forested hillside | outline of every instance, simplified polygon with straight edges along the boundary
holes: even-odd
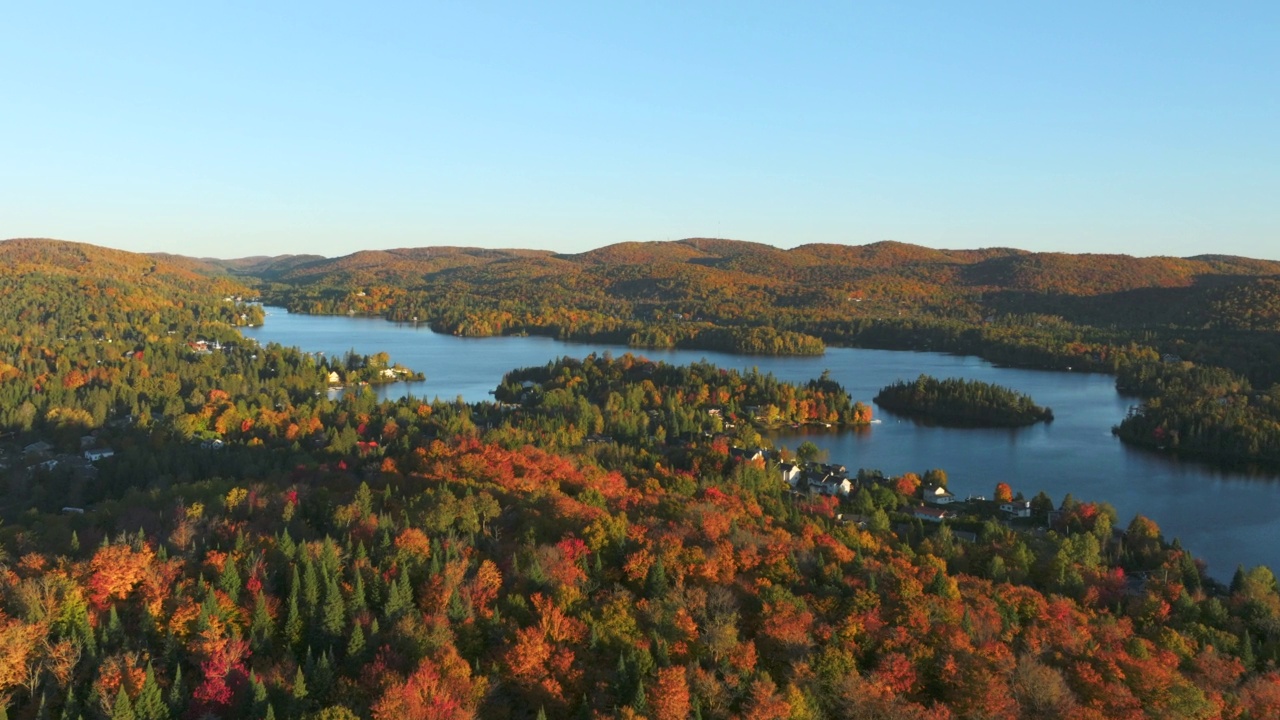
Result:
[[[4,522],[0,527],[0,715],[12,718],[751,718],[1271,718],[1280,713],[1280,590],[1268,568],[1241,569],[1225,587],[1145,517],[1125,523],[1106,505],[1036,495],[1029,518],[1004,523],[996,502],[973,501],[947,514],[920,507],[920,476],[885,477],[873,469],[850,472],[847,496],[783,480],[793,455],[765,447],[759,430],[779,422],[866,423],[870,411],[827,377],[796,385],[701,364],[679,369],[631,356],[593,356],[511,371],[488,403],[381,401],[358,389],[335,401],[322,392],[327,363],[294,351],[235,343],[234,323],[254,320],[226,279],[207,280],[150,257],[107,253],[68,244],[18,245],[23,262],[5,265],[5,391],[33,408],[4,422]],[[1134,377],[1135,392],[1190,383],[1232,387],[1222,375]],[[71,468],[68,456],[109,447],[115,453]],[[1001,483],[997,503],[1013,503],[1012,487]],[[946,472],[931,468],[923,479],[945,485]],[[1012,483],[1034,494],[1036,477]]]
[[[1227,370],[1259,395],[1243,391],[1224,404],[1207,388],[1192,388],[1181,398],[1150,398],[1138,417],[1117,431],[1128,442],[1228,463],[1274,463],[1280,456],[1280,417],[1268,399],[1280,377],[1280,262],[1211,255],[1181,258],[1033,253],[1011,249],[937,250],[888,241],[864,246],[808,245],[787,250],[731,240],[693,239],[672,242],[622,243],[571,256],[535,251],[429,248],[362,252],[331,260],[307,262],[258,276],[266,298],[300,312],[367,314],[429,323],[438,331],[463,335],[542,334],[568,339],[625,343],[637,348],[682,347],[765,354],[821,354],[826,344],[961,353],[1015,366],[1150,375],[1162,361]]]

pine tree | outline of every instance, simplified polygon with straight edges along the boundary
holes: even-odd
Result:
[[[299,596],[297,578],[297,570],[295,566],[293,574],[293,581],[289,594],[286,618],[283,628],[283,638],[286,646],[292,648],[297,646],[301,641],[304,625],[299,606]]]
[[[300,714],[305,707],[305,702],[308,695],[308,691],[306,681],[301,666],[296,671],[292,687],[291,694],[293,710],[293,714]]]
[[[349,661],[353,661],[359,658],[364,649],[366,640],[364,633],[359,623],[355,623],[351,632],[346,649],[346,656]]]
[[[148,663],[145,677],[142,687],[134,704],[134,710],[137,720],[168,720],[170,716],[169,708],[164,703],[160,687],[156,680],[152,664]]]
[[[641,677],[637,682],[635,695],[630,706],[639,713],[644,713],[647,709],[647,701],[643,679]]]
[[[63,703],[61,715],[62,720],[72,720],[79,715],[79,704],[75,692],[75,683],[70,681],[67,685],[67,693]],[[0,713],[0,720],[4,720],[4,715]],[[0,710],[3,710],[3,706],[0,706]]]
[[[111,716],[111,720],[136,720],[136,716],[123,683],[112,706]]]
[[[331,643],[335,642],[341,637],[346,624],[346,609],[339,585],[335,578],[327,584],[325,602],[322,614],[322,621],[321,626],[327,642]]]
[[[251,710],[252,714],[256,717],[260,717],[265,714],[269,706],[267,689],[261,678],[257,676],[255,672],[251,671],[249,680],[251,697],[250,696]]]
[[[118,613],[116,605],[114,603],[110,609],[107,622],[103,634],[103,645],[113,649],[117,649],[121,647],[125,640],[125,632]]]
[[[263,594],[259,591],[256,595],[250,626],[250,636],[254,651],[258,654],[263,654],[263,650],[269,647],[271,638],[274,632],[273,622]]]
[[[175,666],[174,677],[167,696],[167,703],[173,715],[181,715],[186,705],[186,694],[183,687],[181,664]]]
[[[282,531],[278,544],[280,550],[286,558],[293,558],[296,551],[296,545],[289,534],[287,528]]]
[[[350,606],[350,611],[354,614],[367,609],[367,600],[363,578],[359,570],[355,570],[351,601]]]
[[[327,690],[332,685],[334,677],[333,664],[330,653],[326,651],[321,653],[319,659],[315,662],[315,667],[311,674],[312,681],[312,685],[317,688],[321,695],[318,699],[323,700]]]
[[[229,555],[224,562],[222,571],[219,576],[218,583],[219,589],[226,593],[233,603],[238,603],[240,593],[243,583],[240,575],[236,567],[236,562]]]
[[[315,614],[319,601],[319,582],[315,565],[309,556],[303,559],[302,588],[301,594],[302,608],[309,617]]]

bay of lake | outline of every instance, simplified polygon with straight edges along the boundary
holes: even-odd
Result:
[[[570,343],[542,337],[462,338],[432,332],[424,325],[393,323],[378,318],[297,315],[269,306],[263,327],[243,329],[243,335],[264,344],[274,342],[339,358],[351,350],[364,355],[387,351],[393,361],[426,374],[425,381],[377,386],[378,395],[393,399],[407,395],[473,402],[488,400],[505,373],[515,368],[540,365],[566,355],[580,358],[592,353],[633,353],[676,365],[705,360],[724,368],[757,369],[787,381],[804,382],[827,370],[858,400],[869,403],[882,386],[925,373],[939,378],[956,377],[999,384],[1030,395],[1039,404],[1054,409],[1055,421],[1019,429],[958,429],[927,426],[875,408],[881,423],[855,430],[829,431],[807,429],[772,436],[774,443],[794,448],[807,438],[828,452],[830,460],[855,468],[877,468],[890,475],[941,467],[948,473],[950,489],[959,496],[992,495],[997,482],[1006,482],[1029,498],[1043,489],[1058,503],[1068,492],[1081,501],[1104,501],[1116,507],[1122,528],[1139,512],[1157,522],[1167,538],[1177,537],[1198,557],[1208,561],[1210,574],[1221,580],[1229,579],[1237,564],[1280,566],[1280,477],[1267,473],[1223,470],[1127,447],[1109,432],[1137,400],[1117,394],[1112,376],[1002,368],[976,358],[932,353],[832,348],[820,357],[747,356],[696,350],[638,350],[616,345]]]

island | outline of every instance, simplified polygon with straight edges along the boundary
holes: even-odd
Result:
[[[913,382],[900,381],[883,388],[873,400],[880,406],[890,411],[919,418],[942,425],[969,427],[1019,427],[1053,420],[1052,410],[1035,404],[1028,395],[991,383],[953,378],[941,380],[922,374]]]

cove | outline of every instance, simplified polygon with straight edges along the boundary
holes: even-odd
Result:
[[[1211,576],[1227,581],[1238,564],[1280,566],[1280,476],[1259,472],[1222,470],[1125,446],[1109,432],[1137,400],[1119,395],[1109,375],[1001,368],[976,358],[932,353],[835,348],[818,357],[746,356],[695,350],[638,350],[618,345],[568,343],[544,337],[462,338],[435,333],[424,325],[393,323],[377,318],[291,314],[279,307],[268,307],[265,325],[241,330],[245,337],[340,357],[350,349],[365,355],[386,350],[394,361],[426,374],[425,381],[378,386],[376,392],[386,400],[406,396],[485,402],[508,370],[542,364],[563,356],[629,352],[676,365],[706,360],[725,368],[757,368],[786,381],[805,382],[827,371],[857,399],[869,403],[882,386],[925,373],[939,378],[956,377],[999,384],[1027,394],[1055,412],[1055,422],[1016,429],[961,429],[926,426],[876,408],[877,425],[852,431],[803,430],[771,435],[774,443],[794,448],[807,438],[828,452],[830,459],[853,468],[877,468],[889,474],[940,468],[948,472],[950,488],[959,496],[991,495],[997,482],[1006,482],[1029,497],[1044,489],[1058,504],[1068,492],[1079,500],[1108,502],[1117,508],[1121,528],[1139,513],[1157,522],[1167,539],[1177,538],[1208,565]]]

